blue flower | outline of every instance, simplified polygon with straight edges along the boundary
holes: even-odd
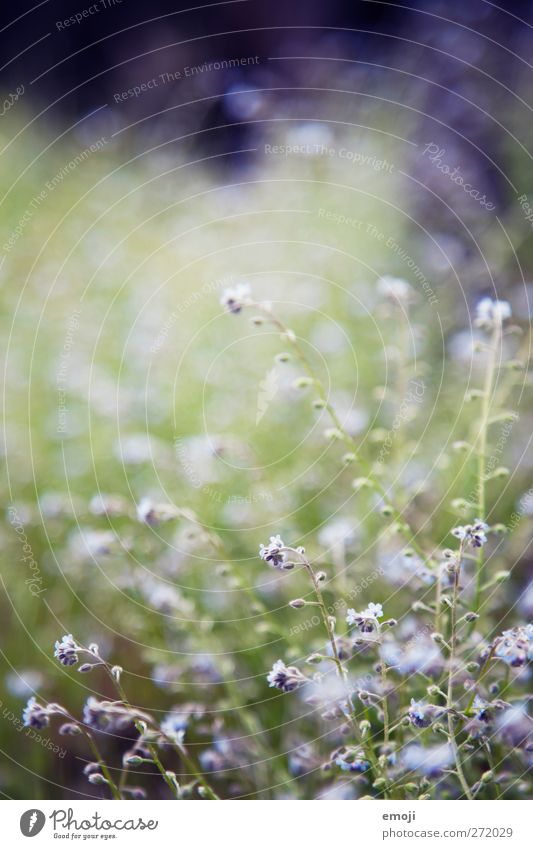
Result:
[[[340,756],[335,761],[336,765],[340,767],[344,771],[356,773],[365,773],[370,767],[370,763],[362,757],[357,756],[352,760],[347,760]]]
[[[428,706],[424,703],[415,701],[415,699],[411,698],[410,707],[408,711],[408,715],[411,723],[417,727],[422,728],[428,727],[432,723],[427,710]]]

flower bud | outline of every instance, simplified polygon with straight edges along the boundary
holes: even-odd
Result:
[[[66,723],[61,725],[59,729],[59,735],[70,735],[74,736],[82,733],[78,725],[74,723]]]
[[[290,600],[289,604],[292,608],[297,609],[303,608],[306,604],[305,600],[300,598]]]
[[[143,758],[137,755],[131,755],[124,758],[123,762],[125,766],[138,766],[142,764],[144,760]]]
[[[101,773],[97,772],[92,772],[88,777],[89,783],[96,785],[104,785],[109,784],[105,778]]]
[[[293,383],[294,388],[299,389],[304,389],[312,385],[313,381],[311,378],[303,376],[297,378]]]
[[[497,572],[494,578],[495,582],[499,583],[508,580],[510,576],[510,572],[505,570],[504,570]]]

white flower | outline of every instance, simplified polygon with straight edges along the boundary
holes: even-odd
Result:
[[[476,313],[475,325],[487,329],[491,329],[497,325],[502,323],[511,316],[511,307],[507,301],[493,300],[489,297],[485,297],[477,304]]]
[[[398,278],[390,275],[384,275],[378,279],[377,286],[379,294],[391,300],[408,302],[413,299],[414,291],[410,284],[402,278]]]
[[[378,625],[378,619],[383,617],[383,609],[381,604],[377,603],[370,603],[366,609],[361,612],[357,612],[353,609],[348,609],[346,619],[348,625],[356,625],[364,633],[369,633],[377,629]]]
[[[296,689],[306,682],[307,678],[295,667],[291,666],[287,667],[280,658],[274,664],[271,671],[267,674],[267,680],[270,686],[285,692],[290,692]]]
[[[285,553],[283,550],[285,546],[279,535],[270,536],[270,540],[267,545],[261,544],[259,550],[259,554],[260,558],[275,568],[281,567],[285,562]]]
[[[179,511],[172,504],[161,504],[153,503],[149,498],[143,497],[137,506],[137,517],[138,521],[147,524],[151,526],[155,526],[162,522],[171,521],[179,516]]]
[[[375,618],[383,618],[383,609],[381,604],[377,603],[369,603],[369,604],[365,612],[366,615],[370,617],[371,616]]]
[[[230,313],[237,314],[250,302],[251,291],[249,285],[244,283],[240,283],[228,289],[224,290],[220,301],[221,305],[227,309]]]
[[[487,540],[486,532],[490,527],[480,519],[476,519],[473,525],[458,526],[450,531],[454,536],[462,541],[467,541],[475,548],[479,548],[486,544]]]

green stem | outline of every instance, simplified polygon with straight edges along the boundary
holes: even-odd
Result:
[[[457,774],[464,793],[468,800],[472,800],[473,796],[465,777],[457,744],[455,730],[452,717],[453,699],[453,685],[454,665],[457,635],[457,613],[459,578],[464,546],[464,541],[462,539],[454,566],[453,579],[453,588],[448,663],[449,663],[446,705],[449,740],[452,747]]]
[[[268,319],[287,339],[292,346],[305,371],[315,386],[325,409],[329,415],[336,429],[345,443],[353,453],[365,476],[371,483],[374,488],[385,501],[389,507],[401,533],[418,555],[429,564],[431,558],[426,554],[416,540],[414,531],[404,517],[399,507],[394,504],[385,488],[379,480],[373,473],[371,467],[360,455],[356,441],[346,430],[342,424],[335,410],[326,398],[326,392],[321,380],[316,374],[307,357],[295,338],[294,333],[276,316],[270,310],[258,303],[253,303],[254,307],[265,315]]]
[[[123,797],[119,789],[113,780],[107,765],[102,757],[96,744],[91,734],[81,727],[82,732],[87,740],[95,758],[98,763],[115,799],[120,801]]]
[[[494,327],[489,348],[489,356],[484,381],[480,423],[477,441],[477,484],[478,498],[477,503],[478,517],[484,522],[486,517],[486,488],[485,484],[486,472],[486,462],[488,427],[496,367],[496,358],[501,346],[501,338],[502,326],[500,321],[496,321]],[[484,560],[483,547],[480,546],[476,560],[475,591],[473,611],[479,613],[481,602]]]

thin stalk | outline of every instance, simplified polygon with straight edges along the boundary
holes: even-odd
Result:
[[[108,767],[100,752],[98,747],[92,736],[81,723],[72,716],[68,711],[61,707],[58,711],[61,715],[65,717],[76,726],[86,739],[93,754],[110,788],[113,795],[116,800],[122,800],[122,794],[112,778]]]
[[[489,347],[489,353],[483,389],[480,423],[477,441],[477,489],[478,497],[477,508],[479,518],[484,522],[486,517],[486,488],[485,484],[486,472],[486,462],[488,427],[496,367],[497,354],[501,346],[502,323],[496,320],[494,326]],[[473,611],[479,613],[481,602],[484,560],[483,547],[480,547],[476,560],[475,589]]]
[[[380,636],[380,668],[382,689],[383,691],[382,701],[384,724],[384,744],[388,746],[389,740],[389,717],[387,693],[387,672],[386,665],[383,654],[383,648],[381,640],[381,633]]]
[[[98,763],[115,799],[118,800],[122,800],[122,794],[112,778],[109,770],[91,734],[82,727],[79,726],[87,740],[95,758]]]
[[[160,759],[155,745],[149,741],[145,741],[151,757],[165,782],[175,798],[179,799],[179,792]],[[134,714],[135,710],[129,701],[124,689],[118,678],[113,673],[108,663],[99,657],[98,659],[102,662],[120,697],[125,706]],[[200,782],[209,798],[218,799],[218,797],[194,766],[191,770]],[[134,720],[135,727],[141,736],[144,735],[144,729],[139,720]],[[187,756],[189,761],[188,768],[191,768],[189,764],[192,764],[188,755]],[[183,752],[180,747],[181,754],[184,761]]]
[[[457,614],[459,579],[464,546],[464,542],[462,539],[454,566],[453,579],[453,588],[449,645],[449,656],[448,661],[449,665],[446,703],[449,740],[452,747],[457,775],[464,793],[468,800],[474,799],[465,777],[457,744],[455,730],[452,717],[453,699],[453,685],[454,665],[457,635]]]
[[[292,346],[305,371],[315,386],[325,409],[344,443],[351,449],[365,476],[391,509],[394,518],[398,524],[400,531],[415,551],[424,561],[429,563],[430,558],[415,539],[415,533],[403,516],[402,511],[391,499],[385,488],[372,471],[371,467],[360,455],[356,441],[346,430],[342,424],[335,410],[326,397],[326,392],[321,380],[316,374],[307,357],[290,329],[266,307],[258,303],[253,303],[254,308],[263,313],[268,319],[287,339]]]
[[[334,633],[318,579],[310,562],[302,553],[289,547],[282,549],[298,557],[310,577],[321,613],[323,622],[332,651],[332,659],[336,667],[337,674],[343,683],[349,712],[348,718],[356,740],[362,745],[375,772],[379,771],[379,766],[371,744],[369,746],[361,733],[354,715],[355,710],[349,689],[346,671],[339,656]]]

